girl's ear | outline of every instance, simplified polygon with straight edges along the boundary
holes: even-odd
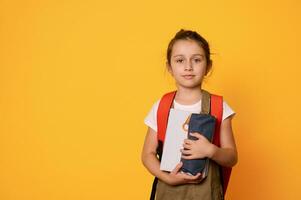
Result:
[[[211,69],[212,67],[212,60],[210,59],[206,67],[206,72],[205,74],[206,76]]]
[[[173,72],[171,67],[169,63],[167,61],[166,64],[166,68],[167,68],[169,73],[173,76]]]

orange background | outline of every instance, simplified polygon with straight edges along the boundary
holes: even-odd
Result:
[[[228,199],[259,200],[267,199],[282,200],[292,200],[301,199],[299,188],[301,173],[299,120],[300,110],[300,78],[300,2],[295,0],[281,1],[237,1],[233,0],[225,1],[94,1],[90,0],[80,1],[7,1],[1,0],[0,5],[0,200],[11,200],[148,199],[153,178],[141,164],[140,155],[147,128],[142,121],[153,104],[163,93],[175,89],[174,82],[165,70],[165,52],[169,41],[180,28],[196,30],[208,40],[212,48],[213,72],[203,87],[216,94],[221,94],[237,114],[233,121],[233,127],[239,154],[239,163],[234,167],[227,194]]]

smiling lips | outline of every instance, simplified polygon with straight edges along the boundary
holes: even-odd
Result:
[[[195,75],[183,75],[184,78],[188,80],[193,78]]]

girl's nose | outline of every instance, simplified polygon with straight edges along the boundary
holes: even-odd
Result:
[[[185,66],[185,70],[192,70],[192,63],[191,62],[187,62]]]

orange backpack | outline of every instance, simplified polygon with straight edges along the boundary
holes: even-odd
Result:
[[[161,160],[162,153],[165,136],[168,120],[169,115],[169,111],[172,106],[173,101],[177,91],[175,90],[163,95],[161,99],[158,107],[157,116],[157,132],[158,144],[157,153],[159,157],[159,160]],[[215,94],[210,94],[211,99],[210,102],[210,114],[214,116],[217,120],[215,127],[215,131],[213,139],[213,143],[220,148],[220,128],[222,120],[223,110],[223,97]],[[222,180],[221,181],[223,188],[223,193],[225,197],[226,191],[230,177],[232,168],[230,167],[226,167],[220,166],[221,176]],[[151,195],[150,199],[153,200],[155,199],[156,187],[158,180],[157,176],[155,178],[152,187]]]

